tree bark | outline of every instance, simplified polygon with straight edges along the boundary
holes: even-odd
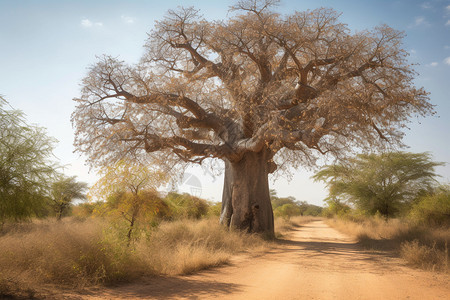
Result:
[[[268,175],[271,171],[272,167],[269,161],[271,157],[267,150],[263,150],[257,153],[253,152],[247,152],[239,162],[225,162],[225,174],[222,206],[221,223],[225,225],[233,227],[253,233],[261,233],[268,237],[274,237],[274,232],[273,213],[270,198],[268,179]]]
[[[231,163],[226,159],[224,160],[225,164],[224,181],[222,199],[222,205],[220,219],[220,224],[230,227],[231,217],[233,213],[232,200],[232,171],[231,173],[232,168]]]
[[[61,221],[63,214],[64,210],[64,206],[60,204],[58,207],[56,216],[57,220],[57,221]]]

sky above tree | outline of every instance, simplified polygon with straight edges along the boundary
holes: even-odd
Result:
[[[128,1],[110,0],[98,1],[0,0],[0,92],[13,107],[24,111],[29,123],[36,123],[47,128],[49,135],[57,138],[59,142],[54,154],[66,168],[67,175],[77,175],[80,180],[93,184],[98,177],[84,165],[84,158],[73,152],[73,130],[69,119],[75,105],[71,98],[79,96],[81,79],[86,75],[88,66],[96,61],[95,55],[108,54],[131,63],[137,62],[143,53],[143,47],[149,31],[153,28],[155,21],[162,19],[167,10],[182,6],[196,6],[207,19],[226,19],[229,15],[228,9],[235,1]],[[410,54],[409,58],[418,73],[415,82],[418,87],[423,86],[430,94],[431,102],[436,105],[437,117],[413,118],[403,142],[410,147],[407,151],[418,152],[430,151],[436,161],[450,162],[450,140],[446,138],[450,125],[450,107],[448,86],[450,75],[450,0],[423,1],[397,0],[364,1],[359,0],[319,1],[308,0],[296,1],[283,0],[276,9],[280,14],[322,7],[331,7],[342,13],[340,20],[356,32],[384,24],[405,32],[404,47]],[[277,189],[280,196],[293,196],[298,199],[321,205],[327,194],[322,184],[313,182],[309,177],[313,173],[300,169],[294,172],[291,182],[281,178],[271,182],[271,188]],[[208,172],[197,168],[187,170],[201,180],[203,197],[218,201],[221,197],[223,179],[219,177],[213,179]],[[437,168],[442,181],[450,181],[450,165]]]

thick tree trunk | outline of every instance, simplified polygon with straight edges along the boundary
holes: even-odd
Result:
[[[251,152],[247,152],[239,162],[225,162],[225,174],[222,204],[221,223],[227,226],[231,226],[249,232],[262,233],[271,238],[274,234],[273,213],[270,198],[268,179],[268,174],[273,171],[273,166],[268,162],[270,158],[266,151],[262,151],[258,153]]]

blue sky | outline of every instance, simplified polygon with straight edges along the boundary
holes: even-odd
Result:
[[[131,63],[137,62],[142,54],[146,35],[153,27],[155,21],[161,19],[167,10],[179,6],[196,6],[207,19],[227,19],[228,8],[235,1],[179,1],[175,0],[157,1],[133,1],[105,0],[101,1],[27,0],[0,0],[0,92],[13,107],[25,111],[28,121],[47,128],[49,134],[59,140],[55,153],[62,165],[67,165],[66,172],[92,184],[97,176],[85,166],[83,158],[73,152],[73,131],[70,121],[70,116],[74,108],[73,98],[79,96],[79,84],[97,55],[110,54]],[[331,7],[342,13],[341,19],[354,31],[369,29],[381,24],[387,24],[406,33],[404,48],[410,52],[410,62],[416,64],[417,77],[415,82],[431,93],[431,102],[436,105],[437,117],[413,119],[404,141],[409,147],[409,151],[417,152],[430,151],[435,160],[450,163],[450,91],[450,0],[419,1],[403,0],[394,1],[384,0],[374,1],[354,0],[324,1],[303,0],[293,1],[283,0],[277,9],[281,13],[287,13],[320,7]],[[294,172],[291,182],[281,178],[271,182],[281,196],[291,196],[320,205],[326,194],[323,185],[310,181],[311,172],[300,169]],[[222,180],[220,176],[213,179],[198,167],[188,171],[197,176],[202,184],[202,196],[219,202],[221,196]],[[450,165],[437,168],[443,182],[450,182]]]

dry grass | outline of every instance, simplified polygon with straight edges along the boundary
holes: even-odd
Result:
[[[170,275],[181,274],[188,274],[202,269],[227,263],[231,255],[246,249],[252,249],[252,251],[259,251],[263,250],[266,244],[261,238],[255,235],[250,235],[237,231],[225,229],[219,225],[217,219],[206,219],[198,221],[187,220],[163,223],[159,226],[158,230],[153,233],[145,243],[139,243],[136,249],[145,260],[155,269],[157,273]],[[148,251],[149,245],[153,249],[159,249],[159,251]]]
[[[420,244],[418,240],[414,240],[410,242],[405,242],[401,244],[400,253],[403,258],[407,260],[409,264],[418,267],[425,269],[436,271],[436,270],[443,271],[449,271],[448,260],[449,259],[448,252],[448,246],[446,243],[444,250],[437,249],[435,243],[431,246]]]
[[[10,228],[9,232],[0,237],[0,296],[14,295],[16,297],[31,298],[39,291],[42,284],[55,284],[59,286],[78,288],[89,285],[108,284],[132,280],[144,275],[166,274],[170,275],[191,273],[201,269],[217,266],[226,263],[232,254],[245,250],[258,250],[264,247],[265,242],[257,236],[251,236],[235,231],[229,231],[220,226],[217,220],[181,221],[161,224],[158,228],[141,232],[141,237],[131,247],[127,247],[127,241],[118,229],[102,219],[91,219],[84,221],[69,220],[59,222],[47,221]]]
[[[398,219],[394,219],[386,221],[380,218],[368,218],[357,222],[349,220],[337,219],[330,219],[326,222],[331,226],[342,232],[354,237],[365,247],[371,249],[389,251],[395,251],[411,265],[417,267],[430,270],[437,270],[445,272],[449,272],[448,259],[449,261],[448,245],[450,242],[450,228],[435,228],[415,225]]]

